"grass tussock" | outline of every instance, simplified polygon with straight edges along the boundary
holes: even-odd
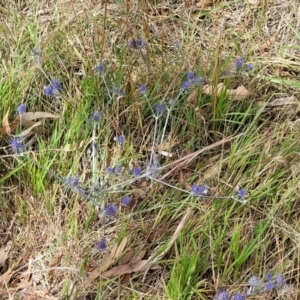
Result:
[[[295,1],[180,1],[42,1],[10,1],[1,4],[0,47],[1,52],[0,89],[2,127],[0,132],[0,291],[3,299],[152,299],[298,299],[299,295],[299,170],[299,65],[298,61],[300,32],[298,7]]]

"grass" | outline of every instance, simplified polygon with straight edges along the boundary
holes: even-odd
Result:
[[[298,189],[299,135],[297,98],[299,94],[297,51],[300,30],[295,16],[298,7],[291,1],[275,1],[255,7],[244,1],[216,1],[215,5],[195,8],[192,4],[167,1],[164,6],[156,1],[113,1],[103,4],[84,1],[61,1],[40,4],[28,1],[2,4],[0,32],[1,66],[0,94],[3,124],[0,130],[0,288],[3,299],[41,298],[52,299],[238,299],[237,292],[247,294],[248,299],[297,299],[299,295],[299,254]],[[20,155],[11,150],[11,136],[23,132],[16,109],[23,102],[29,112],[41,111],[58,115],[58,119],[45,118],[42,123],[48,131],[23,138],[24,152]],[[63,84],[58,94],[48,97],[43,92],[55,77]],[[296,103],[272,107],[267,105],[275,99],[295,96]],[[243,86],[248,94],[237,100],[225,92]],[[207,195],[193,195],[191,188],[205,184],[210,187]],[[142,48],[129,46],[128,42],[140,38],[147,43]],[[115,216],[107,217],[107,205],[115,205],[118,211]],[[122,206],[119,201],[126,195],[132,197],[129,206]],[[235,196],[239,189],[247,189],[247,196],[244,200]],[[240,57],[244,58],[243,69],[236,71],[235,63]],[[109,174],[106,168],[123,167],[117,174]],[[100,110],[104,113],[97,123],[91,116]],[[142,169],[142,175],[132,176],[132,169],[138,166]],[[124,94],[113,95],[113,88],[119,88]],[[186,82],[191,71],[195,72],[195,79]],[[78,185],[67,180],[74,176],[79,179]],[[224,82],[224,89],[219,94],[216,86]],[[248,72],[244,66],[254,63],[254,69]],[[204,93],[206,83],[212,88],[211,93]],[[260,277],[258,285],[253,284],[253,275]],[[123,144],[115,140],[122,135],[126,138]],[[285,277],[285,284],[279,283],[279,275]],[[104,250],[99,249],[99,241],[105,242]],[[104,73],[94,69],[103,64]],[[39,49],[39,55],[32,55],[32,49]],[[4,116],[8,111],[9,130]],[[6,252],[1,251],[11,243],[12,247]],[[146,86],[146,92],[139,91],[142,84]],[[162,113],[154,111],[159,103]],[[187,90],[182,89],[184,82],[190,86]],[[274,284],[266,291],[266,283]],[[235,297],[222,293],[223,289]],[[192,160],[191,155],[201,150]]]

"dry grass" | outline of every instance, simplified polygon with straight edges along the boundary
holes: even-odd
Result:
[[[230,120],[238,121],[233,115],[240,109],[247,120],[237,129],[247,133],[239,140],[206,153],[168,178],[169,183],[188,190],[193,183],[208,181],[214,195],[228,195],[240,184],[250,191],[249,202],[245,206],[231,201],[195,200],[165,186],[145,180],[127,188],[135,191],[133,207],[123,209],[119,218],[113,219],[105,226],[108,248],[105,252],[94,251],[95,242],[103,237],[103,221],[98,211],[78,195],[65,191],[62,185],[28,162],[21,165],[12,157],[0,157],[1,190],[0,199],[0,247],[12,239],[13,245],[5,262],[0,268],[0,276],[12,269],[6,283],[0,283],[0,293],[4,299],[212,299],[219,288],[226,288],[233,292],[244,289],[248,279],[254,273],[262,277],[270,269],[274,274],[283,273],[294,292],[278,295],[283,291],[262,294],[253,299],[294,299],[299,298],[299,224],[298,220],[299,200],[299,143],[299,104],[263,111],[263,105],[276,98],[292,96],[299,100],[298,59],[300,35],[299,6],[296,1],[220,1],[214,6],[207,5],[208,1],[165,1],[157,5],[154,1],[71,1],[20,2],[10,1],[1,5],[1,79],[0,95],[3,100],[3,117],[9,107],[13,111],[19,103],[26,103],[34,110],[43,110],[63,113],[65,118],[54,131],[57,137],[38,137],[45,148],[40,151],[33,149],[42,163],[63,174],[82,171],[82,178],[87,182],[91,175],[88,156],[85,151],[91,137],[89,130],[76,125],[76,109],[90,109],[99,104],[91,85],[84,85],[78,72],[84,72],[88,78],[93,77],[95,63],[108,60],[118,83],[126,90],[127,98],[112,109],[109,122],[102,131],[107,138],[100,143],[103,157],[99,163],[103,171],[110,162],[122,157],[129,166],[136,161],[146,164],[145,148],[151,144],[154,123],[141,103],[137,89],[140,84],[146,82],[151,89],[153,104],[165,97],[175,97],[173,90],[181,85],[184,71],[196,70],[209,80],[218,79],[233,70],[235,61],[239,56],[255,65],[255,73],[235,76],[228,83],[232,89],[243,84],[251,93],[251,97],[245,101],[224,104],[224,116],[215,116],[221,123],[212,122],[212,105],[200,105],[197,97],[186,103],[170,124],[170,136],[178,141],[171,162],[236,132]],[[142,252],[144,260],[168,245],[187,208],[192,208],[192,215],[181,230],[181,234],[159,264],[161,269],[149,269],[112,278],[101,276],[86,285],[86,278],[98,267],[104,265],[112,248],[129,239],[119,256],[128,255],[131,261]],[[28,53],[35,47],[41,49],[46,74],[56,74],[64,83],[67,103],[54,103],[45,99],[42,90],[47,81]],[[148,42],[146,49],[141,50],[146,58],[145,64],[138,50],[127,50],[127,41],[140,36]],[[130,145],[123,152],[108,142],[113,135],[125,133]],[[2,129],[0,137],[2,152],[7,151],[8,137]],[[72,152],[49,150],[62,148],[67,144],[77,145]],[[118,265],[118,259],[113,259],[108,269]],[[112,202],[116,196],[108,193],[107,199]],[[178,41],[181,46],[178,52],[173,46]],[[220,65],[216,70],[216,54]],[[252,112],[245,114],[248,106]]]

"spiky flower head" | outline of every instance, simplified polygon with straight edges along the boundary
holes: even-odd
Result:
[[[242,67],[244,60],[245,59],[241,57],[239,58],[238,58],[235,64],[236,70],[240,70]]]
[[[96,243],[96,249],[101,250],[99,251],[104,251],[107,247],[107,243],[105,238],[102,238],[101,240]]]
[[[219,291],[214,298],[214,300],[230,300],[230,296],[228,292],[225,290],[221,290],[223,291]]]
[[[207,195],[209,190],[209,186],[205,184],[201,185],[194,185],[191,187],[191,191],[193,195],[198,196],[205,196]]]
[[[65,184],[68,190],[69,189],[75,189],[80,187],[80,181],[78,177],[76,176],[72,176],[68,178],[67,179],[65,183]]]
[[[141,86],[140,84],[139,91],[141,93],[145,93],[147,89],[146,85],[142,84]]]
[[[17,109],[17,111],[20,115],[26,112],[26,105],[24,104],[20,104]]]
[[[130,204],[131,200],[132,200],[130,196],[127,195],[121,198],[121,204],[124,206],[128,206]]]
[[[137,166],[138,167],[134,167],[132,171],[134,176],[138,176],[142,173],[142,169],[141,168]]]
[[[16,138],[12,138],[10,142],[10,145],[14,153],[19,153],[23,152],[24,148],[23,144],[21,140]]]
[[[110,204],[105,208],[104,215],[107,217],[112,217],[116,215],[118,210],[118,209],[114,204]]]

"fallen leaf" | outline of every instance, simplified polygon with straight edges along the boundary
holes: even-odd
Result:
[[[274,106],[281,106],[289,104],[295,104],[300,103],[294,98],[296,97],[292,96],[290,97],[280,98],[273,100],[273,101],[266,104],[266,107],[271,106],[271,107]]]
[[[239,87],[233,90],[227,90],[227,95],[233,99],[238,100],[242,100],[246,98],[250,95],[250,92],[243,86],[239,86]]]
[[[32,297],[31,296],[34,298],[26,298],[27,300],[31,299],[35,300],[39,299],[46,300],[58,300],[59,298],[53,296],[47,291],[33,290],[35,291],[31,291],[30,294],[25,295],[28,297]]]
[[[61,260],[63,255],[61,255],[57,257],[53,260],[51,262],[49,266],[51,268],[52,268],[60,264]],[[48,274],[51,278],[55,273],[55,270],[50,270],[48,273]]]
[[[144,256],[146,252],[146,250],[143,250],[139,252],[137,248],[135,248],[126,253],[120,260],[119,264],[122,265],[127,264],[134,263],[141,260]]]
[[[150,233],[147,238],[147,240],[151,241],[155,241],[156,240],[165,232],[167,228],[167,224],[168,224],[165,220],[164,223],[163,221],[161,225],[156,228],[151,232]]]
[[[12,241],[9,241],[4,247],[0,248],[0,266],[3,265],[6,260],[7,260],[9,252],[12,246]]]
[[[48,130],[42,126],[34,126],[34,124],[38,123],[31,120],[46,119],[48,118],[52,119],[56,119],[60,117],[51,113],[45,112],[27,112],[20,115],[20,124],[28,128],[30,128],[33,126],[34,130],[37,132],[44,133],[48,133]]]
[[[37,121],[39,122],[33,123],[33,125],[31,127],[23,131],[19,134],[18,135],[14,135],[14,137],[28,137],[32,135],[34,133],[32,132],[34,128],[40,126],[42,127],[42,123],[41,121]]]
[[[258,46],[258,49],[262,51],[263,51],[269,48],[275,41],[275,37],[270,37],[266,42]]]
[[[10,134],[12,130],[11,129],[8,119],[9,112],[9,108],[8,110],[3,119],[3,120],[2,124],[5,131],[5,133]]]
[[[0,286],[3,285],[7,285],[11,278],[13,274],[12,269],[13,268],[9,268],[5,273],[0,276]]]
[[[114,262],[123,252],[127,243],[128,238],[124,237],[119,246],[117,243],[113,248],[110,254],[107,258],[102,265],[93,270],[89,277],[88,277],[85,279],[85,283],[88,284],[92,282],[100,276],[100,274],[101,274],[108,269],[110,265],[114,263]]]
[[[17,290],[20,290],[25,288],[29,286],[32,282],[29,281],[31,274],[31,267],[32,261],[33,260],[29,259],[28,270],[24,272],[20,275],[20,278],[24,278],[23,281],[21,281],[17,288]]]
[[[212,95],[212,94],[214,90],[214,86],[208,84],[203,86],[202,93],[208,95]],[[217,94],[219,97],[222,91],[225,87],[224,83],[219,83],[217,86]]]

